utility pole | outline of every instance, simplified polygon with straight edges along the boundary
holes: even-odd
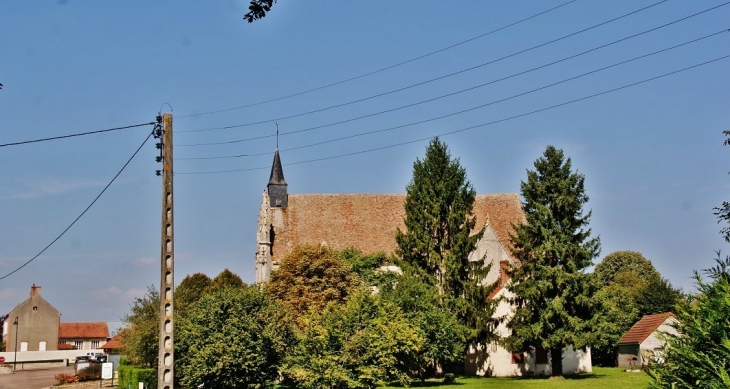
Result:
[[[173,153],[172,149],[173,139],[172,113],[165,113],[162,119],[163,123],[162,130],[161,161],[163,165],[161,170],[162,180],[162,218],[161,241],[161,276],[159,336],[158,389],[172,389],[174,377],[173,306],[174,266],[174,245],[173,233],[174,229],[173,216]]]

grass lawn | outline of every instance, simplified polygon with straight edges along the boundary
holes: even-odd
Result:
[[[428,380],[425,386],[431,388],[471,389],[476,388],[580,388],[618,388],[622,389],[633,388],[646,388],[649,382],[649,377],[645,372],[628,373],[618,368],[611,368],[593,367],[593,373],[556,379],[545,377],[515,378],[492,378],[458,377],[456,383],[448,385],[442,383],[442,380]],[[418,387],[420,383],[415,381],[412,387]],[[397,388],[396,385],[388,388]]]

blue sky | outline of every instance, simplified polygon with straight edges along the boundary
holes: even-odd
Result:
[[[276,119],[334,106],[399,89],[509,56],[491,64],[396,93],[279,121],[281,154],[290,193],[402,193],[411,176],[412,162],[423,155],[426,142],[416,140],[504,119],[627,85],[729,55],[730,32],[702,38],[729,28],[730,5],[572,59],[499,82],[492,82],[724,4],[720,1],[695,2],[670,0],[604,25],[520,54],[511,55],[651,5],[657,1],[576,1],[525,22],[392,69],[291,98],[210,114],[204,113],[255,104],[359,76],[468,40],[559,5],[566,1],[475,1],[463,3],[427,1],[279,1],[265,19],[249,24],[242,19],[248,5],[246,1],[191,2],[87,2],[69,1],[7,1],[0,5],[0,144],[149,122],[171,106],[174,114],[176,281],[196,271],[214,276],[226,267],[253,282],[256,217],[275,146]],[[602,237],[602,256],[620,249],[642,252],[672,283],[691,291],[693,270],[711,266],[716,250],[727,250],[711,209],[728,199],[730,149],[722,147],[722,130],[728,129],[729,58],[636,86],[518,118],[443,136],[453,155],[459,158],[478,193],[517,193],[527,171],[549,143],[563,149],[586,179],[593,234]],[[150,141],[88,213],[43,255],[10,277],[0,280],[0,312],[6,312],[26,297],[32,283],[42,285],[44,297],[63,313],[62,321],[118,320],[148,285],[159,284],[160,179],[155,176],[155,142]],[[38,253],[81,213],[140,145],[150,130],[149,126],[82,137],[0,148],[0,273],[7,274]],[[502,100],[585,73],[699,38],[696,42],[498,103]],[[425,103],[356,120],[350,120],[490,83],[491,84]],[[332,139],[391,128],[447,115],[441,119],[337,141]],[[205,131],[198,130],[256,123],[260,124]],[[354,153],[358,154],[312,162],[306,161]],[[190,145],[256,139],[218,145]]]

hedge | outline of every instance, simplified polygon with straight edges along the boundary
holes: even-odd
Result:
[[[137,389],[139,382],[145,383],[144,384],[145,389],[157,389],[157,378],[156,369],[152,368],[141,368],[125,365],[120,365],[118,371],[118,384],[120,389],[126,389],[130,388]]]

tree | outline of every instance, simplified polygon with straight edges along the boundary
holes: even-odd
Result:
[[[295,317],[301,317],[311,309],[321,310],[330,302],[344,303],[348,296],[359,283],[357,277],[341,259],[341,253],[324,246],[303,245],[294,249],[292,253],[282,259],[279,269],[272,272],[270,282],[265,285],[265,289],[276,299],[290,306]]]
[[[292,322],[285,309],[271,300],[257,286],[245,286],[237,288],[221,288],[201,298],[188,315],[179,322],[176,335],[176,372],[183,387],[237,388],[241,387],[272,388],[278,375],[278,368],[287,349],[291,346],[294,339]]]
[[[638,308],[635,299],[632,295],[631,290],[619,285],[608,285],[597,291],[594,296],[594,323],[592,327],[595,337],[592,344],[591,355],[593,365],[616,366],[617,360],[617,346],[620,339],[640,317]]]
[[[548,145],[543,155],[534,162],[535,170],[527,172],[527,181],[520,184],[526,223],[514,226],[515,233],[512,237],[514,244],[513,254],[521,263],[509,270],[513,282],[506,285],[515,296],[511,301],[515,308],[514,315],[507,324],[512,333],[507,340],[508,347],[515,351],[527,351],[534,347],[539,347],[550,351],[553,375],[562,375],[562,352],[569,344],[576,348],[582,348],[589,344],[591,332],[591,284],[585,270],[599,253],[600,243],[599,238],[590,238],[591,231],[588,227],[591,212],[583,213],[583,206],[588,200],[584,187],[585,176],[571,171],[571,158],[565,159],[563,151]]]
[[[697,284],[698,294],[679,304],[677,315],[678,322],[675,326],[678,335],[665,334],[666,345],[662,352],[664,363],[651,365],[649,372],[652,379],[649,387],[658,388],[730,388],[730,258],[720,259],[718,254],[717,265],[710,269],[705,269],[704,273],[710,278],[709,282],[704,281],[699,273],[695,271],[694,277]]]
[[[417,351],[422,347],[423,341],[417,330],[405,317],[402,311],[394,304],[370,293],[366,288],[361,288],[350,296],[345,304],[331,302],[323,312],[310,311],[307,316],[308,325],[302,331],[297,346],[292,349],[282,369],[285,379],[300,388],[372,388],[383,385],[393,380],[397,380],[403,385],[408,385],[410,381],[409,374],[418,367]]]
[[[597,264],[593,273],[596,280],[602,286],[614,283],[619,273],[631,272],[637,275],[640,280],[647,280],[658,273],[656,269],[650,261],[644,257],[641,253],[633,251],[617,251],[605,256],[603,260]]]
[[[239,276],[226,268],[213,279],[209,288],[207,292],[214,292],[220,289],[231,287],[237,288],[245,285]]]
[[[438,294],[434,286],[427,284],[421,279],[409,275],[405,275],[397,278],[391,288],[381,288],[382,299],[393,302],[404,314],[407,320],[418,329],[424,343],[418,352],[418,376],[423,379],[438,366],[463,361],[467,338],[470,334],[469,328],[459,323],[456,315],[442,308]]]
[[[174,313],[180,316],[184,316],[201,297],[205,294],[212,284],[212,280],[206,275],[202,273],[195,273],[191,275],[187,275],[175,289],[174,292]]]
[[[487,297],[493,285],[481,284],[490,269],[481,261],[470,262],[468,258],[483,234],[483,230],[473,235],[476,219],[472,212],[476,194],[466,176],[466,172],[457,159],[452,159],[445,144],[435,137],[427,147],[424,160],[417,159],[413,166],[413,178],[406,188],[404,232],[398,229],[396,233],[397,255],[414,270],[415,274],[419,274],[436,286],[441,299],[451,311],[456,314],[460,322],[474,329],[474,336],[482,338],[490,333],[492,305]]]
[[[156,367],[158,359],[159,323],[159,308],[160,304],[159,295],[159,291],[152,286],[148,286],[147,293],[142,297],[137,297],[131,307],[131,313],[124,316],[122,320],[127,326],[124,331],[123,342],[123,353],[132,365],[146,367]]]

